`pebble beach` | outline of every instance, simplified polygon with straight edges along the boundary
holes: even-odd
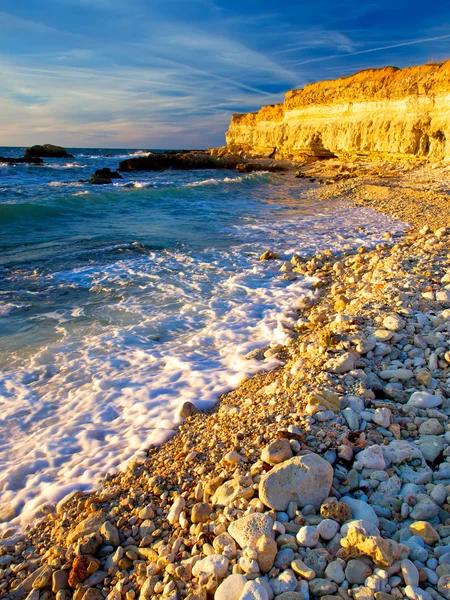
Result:
[[[249,358],[263,361],[276,359],[279,365],[244,380],[236,390],[223,395],[214,407],[201,412],[188,402],[181,407],[182,422],[169,442],[149,449],[147,457],[137,458],[126,471],[108,477],[95,493],[73,492],[24,531],[5,530],[0,541],[0,595],[6,599],[51,600],[183,600],[314,600],[450,599],[450,209],[447,167],[354,163],[327,161],[301,168],[301,175],[320,183],[309,193],[357,206],[368,206],[412,225],[403,236],[385,233],[385,241],[374,248],[361,246],[352,253],[317,252],[314,256],[302,256],[301,248],[286,262],[268,248],[263,258],[279,262],[280,278],[290,281],[305,276],[311,281],[310,293],[293,302],[283,324],[288,344],[272,344],[252,352]]]

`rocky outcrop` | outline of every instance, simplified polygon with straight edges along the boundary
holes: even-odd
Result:
[[[43,145],[37,145],[30,147],[32,148],[25,149],[25,153],[24,158],[36,157],[57,158],[73,158],[73,156],[67,153],[66,149],[62,147],[50,144],[45,144]]]
[[[37,157],[27,157],[25,156],[20,158],[2,157],[0,155],[0,163],[15,165],[18,164],[32,164],[41,165],[45,163],[41,158]]]
[[[301,159],[309,156],[324,158],[335,156],[364,155],[391,158],[420,158],[430,160],[442,160],[450,157],[450,61],[440,64],[429,64],[400,70],[394,67],[362,71],[349,77],[315,83],[287,92],[283,104],[262,107],[257,113],[234,114],[226,136],[228,152],[283,159]]]
[[[267,171],[276,172],[286,170],[286,165],[276,164],[269,161],[252,162],[244,159],[240,156],[230,153],[225,149],[212,149],[208,151],[191,151],[185,150],[160,153],[150,153],[145,156],[128,159],[120,162],[118,170],[123,172],[130,171],[158,171],[171,169],[178,170],[213,169],[230,169],[245,173],[256,171]]]
[[[219,157],[204,151],[173,151],[161,153],[150,153],[146,156],[128,159],[120,162],[118,171],[157,171],[171,169],[181,170],[204,169],[235,169],[238,164],[243,161],[238,157],[226,156]]]

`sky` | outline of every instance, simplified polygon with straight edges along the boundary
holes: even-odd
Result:
[[[258,110],[262,105],[282,102],[285,92],[315,81],[345,76],[362,69],[390,65],[401,67],[450,58],[450,3],[445,0],[426,2],[415,0],[370,1],[340,0],[277,1],[267,0],[0,0],[0,146],[26,146],[38,143],[53,143],[71,147],[146,148],[203,148],[221,145],[232,113]]]

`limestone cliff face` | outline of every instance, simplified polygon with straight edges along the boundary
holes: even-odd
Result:
[[[308,85],[303,89],[288,91],[282,104],[264,107],[256,113],[234,114],[226,137],[228,149],[232,152],[243,152],[256,156],[293,159],[306,155],[325,157],[333,155],[343,156],[355,154],[376,155],[394,158],[405,157],[417,157],[433,160],[450,159],[450,61],[440,65],[426,65],[399,70],[393,67],[363,71],[349,77],[331,81],[324,81]]]

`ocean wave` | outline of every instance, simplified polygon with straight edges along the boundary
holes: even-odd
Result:
[[[33,203],[11,203],[9,204],[0,204],[0,223],[4,224],[11,223],[23,220],[28,220],[33,219],[34,221],[42,219],[62,217],[65,213],[58,208],[53,206],[35,204]]]
[[[169,189],[174,190],[184,188],[190,188],[225,185],[232,184],[240,184],[257,180],[262,181],[272,174],[266,171],[260,171],[251,174],[240,176],[220,178],[211,177],[203,180],[182,183],[171,180],[133,181],[118,181],[113,184],[116,187],[128,189],[132,188],[137,189],[151,189],[158,190]]]

